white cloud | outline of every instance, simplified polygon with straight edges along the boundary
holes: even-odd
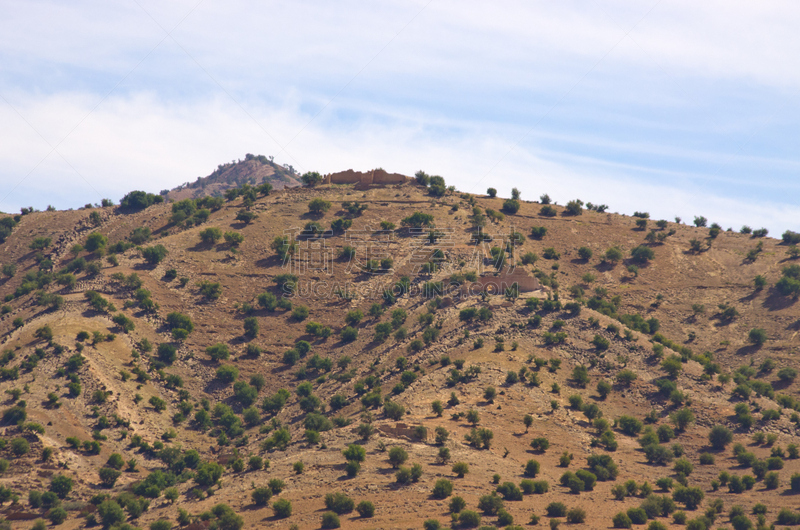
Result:
[[[0,101],[0,200],[0,209],[16,210],[22,205],[77,206],[139,188],[157,191],[210,173],[217,164],[241,157],[247,152],[269,154],[300,169],[326,170],[384,168],[409,173],[423,167],[466,189],[486,175],[497,188],[520,187],[530,199],[546,191],[563,202],[575,195],[625,211],[647,208],[657,217],[705,215],[724,224],[764,225],[775,231],[798,225],[798,208],[785,203],[800,162],[786,138],[797,137],[797,111],[791,103],[800,83],[798,64],[800,5],[779,1],[639,2],[616,0],[604,3],[436,0],[324,3],[301,1],[269,3],[196,1],[111,3],[96,1],[9,0],[0,23],[0,92],[47,141],[43,141],[11,108]],[[56,153],[39,162],[70,132]],[[14,185],[35,167],[30,176],[15,190]],[[177,26],[171,40],[163,34]]]

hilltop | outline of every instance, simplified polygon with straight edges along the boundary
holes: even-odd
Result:
[[[800,487],[796,356],[800,348],[800,266],[793,232],[775,240],[762,231],[724,231],[698,216],[694,225],[609,212],[607,207],[575,200],[561,207],[544,195],[537,201],[462,193],[423,173],[395,184],[334,184],[262,186],[280,173],[270,161],[250,159],[215,172],[202,185],[162,195],[131,192],[120,206],[2,217],[2,284],[0,388],[5,394],[0,455],[2,511],[12,528],[29,528],[35,518],[65,519],[62,528],[83,528],[94,521],[154,528],[335,528],[334,509],[344,528],[420,528],[492,526],[559,520],[574,527],[605,528],[647,521],[654,530],[689,520],[687,528],[768,523],[797,524],[800,512],[786,502]]]
[[[240,187],[246,184],[253,186],[268,183],[276,190],[301,185],[299,177],[290,166],[281,166],[266,156],[247,154],[245,159],[219,165],[216,170],[206,177],[198,177],[195,182],[187,183],[161,194],[170,200],[195,199],[207,196],[217,197],[222,196],[227,190]]]

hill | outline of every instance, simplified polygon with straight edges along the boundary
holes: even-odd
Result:
[[[266,156],[247,154],[244,159],[229,163],[219,165],[215,171],[206,177],[199,177],[195,182],[187,183],[168,191],[166,194],[162,193],[169,200],[195,199],[205,196],[223,196],[227,190],[240,187],[246,184],[256,186],[265,183],[269,183],[277,190],[301,185],[298,176],[290,169],[274,162]]]
[[[209,196],[170,202],[144,192],[127,196],[123,206],[3,217],[1,337],[0,388],[6,396],[0,437],[1,509],[12,528],[29,528],[33,518],[50,518],[70,529],[92,524],[160,528],[334,528],[337,516],[343,528],[419,528],[456,527],[524,525],[559,520],[576,527],[605,528],[648,520],[653,530],[689,520],[687,528],[799,521],[800,513],[785,501],[799,488],[797,371],[800,274],[792,232],[777,238],[606,212],[607,208],[572,200],[567,206],[460,193],[420,172],[417,179],[390,185],[322,185],[271,190],[246,184],[222,199]]]

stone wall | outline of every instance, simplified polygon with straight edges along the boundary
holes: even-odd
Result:
[[[324,184],[353,184],[365,186],[372,185],[383,185],[402,184],[412,179],[398,173],[388,173],[382,169],[378,169],[366,172],[358,172],[351,169],[349,170],[326,175],[323,181]]]

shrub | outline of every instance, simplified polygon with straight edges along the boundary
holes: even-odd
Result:
[[[631,254],[632,260],[638,263],[642,264],[646,264],[655,257],[653,250],[649,247],[641,245],[631,250]]]
[[[593,337],[592,343],[599,351],[603,351],[607,350],[610,346],[610,341],[601,335],[597,334]]]
[[[618,420],[618,424],[621,431],[626,434],[630,436],[634,436],[638,434],[641,430],[644,424],[639,420],[631,416],[623,415]]]
[[[704,497],[703,491],[698,487],[679,487],[673,491],[673,499],[677,502],[684,503],[687,509],[691,510],[696,509]]]
[[[478,507],[485,515],[496,515],[503,507],[503,500],[495,494],[491,494],[489,495],[484,495],[479,498]]]
[[[438,479],[435,484],[432,491],[434,497],[438,499],[442,499],[446,498],[452,494],[453,486],[452,481],[445,479]]]
[[[228,346],[222,343],[217,343],[217,344],[210,346],[206,348],[206,352],[211,358],[213,360],[217,362],[228,359],[230,355],[230,351],[228,348]]]
[[[754,328],[749,331],[748,337],[748,341],[752,344],[758,346],[762,346],[766,341],[768,339],[766,330],[759,328]]]
[[[545,509],[548,517],[562,517],[566,515],[567,511],[567,507],[563,503],[559,502],[550,502]]]
[[[331,206],[330,202],[320,198],[315,198],[308,203],[308,209],[310,213],[317,215],[322,214],[328,211]]]
[[[15,456],[21,456],[27,454],[30,450],[30,446],[26,439],[22,438],[16,438],[10,443],[11,450]]]
[[[352,342],[356,340],[358,336],[358,329],[350,326],[346,326],[341,330],[340,335],[342,342]]]
[[[216,376],[223,384],[228,385],[232,384],[238,377],[240,371],[235,366],[231,365],[223,365],[218,368],[216,372]]]
[[[333,512],[325,512],[322,516],[321,528],[326,529],[333,529],[341,527],[339,518],[337,514]]]
[[[396,420],[401,420],[405,413],[405,409],[403,406],[396,402],[391,401],[387,399],[384,403],[384,414],[391,419]]]
[[[73,480],[69,477],[60,474],[58,475],[54,475],[51,479],[49,490],[57,495],[59,499],[64,499],[71,492],[73,485]]]
[[[700,455],[699,460],[700,464],[703,465],[712,465],[715,463],[715,459],[713,455],[709,453],[705,452]]]
[[[357,505],[356,510],[362,518],[370,518],[374,516],[375,510],[374,504],[370,501],[362,501]]]
[[[517,213],[520,207],[519,201],[514,199],[508,199],[503,202],[502,210],[509,214],[513,214]]]
[[[715,425],[709,433],[709,441],[712,447],[716,450],[723,450],[733,439],[733,434],[729,429],[721,425]]]
[[[460,526],[464,528],[474,528],[480,525],[481,520],[481,516],[476,512],[468,510],[462,510],[458,516],[458,521]]]
[[[307,306],[301,305],[297,305],[292,309],[291,318],[297,321],[302,321],[306,319],[309,314],[309,310]]]
[[[518,486],[511,482],[505,482],[497,487],[497,492],[501,494],[505,500],[514,501],[522,501],[522,493]]]
[[[528,460],[524,468],[524,475],[527,477],[535,478],[538,474],[540,470],[540,465],[538,461],[532,459]]]
[[[462,511],[466,506],[466,502],[461,496],[455,496],[450,499],[449,505],[449,509],[450,513],[458,513]]]
[[[543,453],[548,449],[550,444],[548,439],[544,437],[539,437],[532,440],[530,445],[534,451]]]
[[[632,524],[641,525],[646,523],[648,519],[646,512],[642,508],[634,507],[627,510],[627,515]]]
[[[397,446],[390,448],[388,455],[390,464],[396,469],[406,462],[408,458],[408,454],[402,447]]]
[[[102,485],[107,488],[112,488],[121,474],[118,470],[106,467],[104,467],[99,470],[99,476],[101,480]]]
[[[614,516],[613,515],[612,522],[614,528],[632,528],[632,522],[629,516],[624,512],[620,512]]]
[[[258,321],[255,317],[248,317],[244,319],[243,325],[245,338],[246,337],[251,340],[255,338],[258,334],[259,330],[259,326]]]
[[[583,205],[584,205],[583,201],[577,199],[568,202],[565,208],[564,215],[570,215],[577,216],[582,214]]]
[[[791,475],[790,482],[790,487],[792,492],[800,492],[800,473],[795,473]]]
[[[670,418],[675,425],[678,430],[682,431],[686,429],[689,425],[695,421],[695,417],[691,409],[687,407],[679,410],[670,415]]]
[[[572,376],[573,381],[581,388],[585,388],[589,382],[589,378],[588,371],[585,366],[579,365],[573,369]]]
[[[54,525],[59,525],[63,523],[67,519],[68,515],[67,511],[61,506],[56,506],[47,512],[46,516],[50,522]]]
[[[164,246],[159,244],[152,247],[147,247],[142,249],[142,256],[148,264],[155,266],[163,260],[166,256],[168,252]]]
[[[538,227],[534,226],[531,230],[531,236],[533,239],[540,240],[544,238],[547,232],[547,228],[542,226]]]
[[[406,226],[415,228],[419,228],[423,227],[432,226],[434,221],[434,216],[420,212],[416,212],[413,214],[405,218],[401,221],[402,226]]]
[[[777,489],[779,485],[779,476],[777,472],[772,471],[766,474],[764,478],[764,484],[766,489],[770,490]]]
[[[328,493],[325,497],[325,504],[326,508],[338,514],[343,514],[352,512],[354,508],[354,501],[349,497],[343,493],[339,492],[334,493]]]
[[[456,474],[458,478],[463,478],[465,474],[469,473],[469,465],[465,462],[455,462],[451,468],[452,472]]]
[[[202,242],[208,244],[213,244],[222,238],[222,233],[220,229],[215,227],[208,227],[200,232],[199,236]]]

